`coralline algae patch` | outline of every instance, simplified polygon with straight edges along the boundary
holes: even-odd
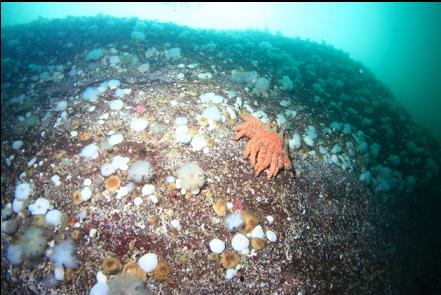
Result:
[[[239,32],[224,36],[211,35],[167,24],[103,18],[90,18],[90,26],[79,25],[87,19],[66,19],[61,22],[71,23],[55,42],[67,53],[46,61],[37,46],[62,27],[51,21],[39,29],[39,37],[18,30],[14,38],[2,36],[2,97],[2,224],[2,287],[13,292],[23,285],[27,293],[104,294],[130,290],[185,294],[240,293],[313,293],[377,291],[385,284],[374,275],[384,271],[381,260],[374,250],[378,248],[375,229],[369,226],[374,218],[366,199],[386,192],[409,193],[438,175],[439,155],[426,153],[431,141],[409,141],[404,152],[394,152],[393,136],[410,138],[393,124],[406,121],[384,105],[390,104],[388,95],[362,66],[351,61],[333,49],[307,41],[273,40],[274,36],[263,34],[245,36]],[[264,175],[256,176],[252,166],[243,156],[246,140],[233,141],[234,127],[241,123],[241,113],[249,113],[280,135],[278,145],[286,144],[294,172],[274,169],[271,181]],[[94,45],[79,45],[68,37],[73,35],[95,39]],[[20,58],[10,53],[19,48],[26,48],[31,40],[35,50],[26,55],[19,49]],[[351,86],[361,81],[367,85],[359,92]],[[380,124],[371,117],[380,109],[382,114]],[[342,66],[330,69],[330,60]],[[39,245],[32,251],[28,243]]]

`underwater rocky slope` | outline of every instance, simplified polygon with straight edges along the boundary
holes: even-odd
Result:
[[[390,92],[362,65],[332,46],[255,31],[229,31],[195,30],[170,24],[98,16],[93,18],[41,19],[31,24],[2,29],[1,123],[2,290],[10,294],[41,293],[67,294],[103,294],[108,289],[115,294],[124,287],[139,293],[187,294],[240,293],[378,293],[417,290],[416,277],[425,275],[424,270],[415,271],[410,278],[405,276],[411,260],[407,245],[419,235],[405,227],[415,221],[407,216],[408,210],[418,204],[418,197],[439,193],[440,147],[395,101]],[[276,176],[268,180],[265,170],[258,177],[243,152],[249,139],[233,140],[242,113],[249,113],[285,136],[286,149],[292,162],[292,170],[281,169]],[[425,287],[431,288],[431,278],[426,276]]]

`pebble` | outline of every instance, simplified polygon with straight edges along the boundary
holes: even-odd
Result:
[[[216,239],[212,239],[209,243],[210,250],[214,253],[220,254],[221,253],[225,250],[225,242],[222,241],[222,240],[215,238]]]
[[[151,201],[152,203],[157,204],[159,200],[158,199],[156,196],[157,195],[152,194],[154,195],[149,195],[148,197]]]
[[[240,233],[239,233],[235,235],[232,240],[232,245],[233,249],[240,252],[241,251],[248,249],[250,243],[248,238],[244,235]]]
[[[37,159],[35,156],[34,158],[33,158],[27,163],[28,167],[30,167],[34,164],[36,163]]]
[[[255,227],[252,231],[250,235],[251,235],[251,237],[263,239],[265,235],[263,230],[261,226],[259,225]]]
[[[58,175],[55,175],[51,177],[51,180],[55,186],[59,186],[61,185],[60,178]]]
[[[92,197],[92,193],[91,189],[87,186],[85,187],[81,190],[80,196],[83,201],[87,201],[88,200]]]
[[[97,229],[93,228],[94,229],[91,229],[89,233],[89,237],[93,238],[96,237],[97,233]]]
[[[228,280],[229,280],[236,276],[237,272],[237,270],[233,268],[229,269],[227,269],[226,272],[225,279]]]
[[[64,279],[64,268],[62,265],[60,266],[55,267],[54,273],[55,277],[58,281],[63,281]]]
[[[270,215],[266,216],[266,219],[269,224],[272,224],[274,221],[274,217]]]
[[[117,193],[116,198],[119,199],[120,199],[125,196],[128,195],[129,191],[128,191],[127,187],[123,186],[125,187],[120,188]]]
[[[151,195],[155,194],[155,186],[152,184],[145,184],[142,189],[142,194],[145,195]]]
[[[124,140],[124,138],[122,134],[120,133],[112,135],[111,135],[108,140],[109,144],[113,145],[111,146],[116,145],[122,143]]]
[[[57,226],[61,223],[61,220],[62,214],[59,210],[55,209],[50,211],[45,215],[45,218],[46,224]]]
[[[275,233],[273,231],[269,230],[266,231],[266,236],[269,241],[273,242],[277,241],[277,237]]]
[[[12,149],[16,150],[20,149],[23,145],[23,141],[19,140],[15,140],[17,141],[14,141],[12,145]]]
[[[29,205],[28,208],[32,215],[42,214],[46,214],[50,207],[50,201],[44,198],[38,198],[34,203]]]
[[[154,253],[148,253],[144,255],[138,260],[138,264],[144,271],[145,272],[150,272],[154,271],[158,263],[158,259],[156,254]]]
[[[171,221],[171,226],[174,228],[178,231],[180,231],[182,228],[181,224],[180,226],[180,221],[176,219],[175,219]]]
[[[143,201],[141,197],[135,197],[133,202],[135,202],[133,203],[137,206],[141,205]]]
[[[98,271],[96,276],[98,284],[99,283],[107,283],[107,279],[106,275],[104,275],[102,271]]]
[[[109,288],[107,284],[105,283],[98,283],[94,285],[90,291],[89,295],[107,295],[109,290]]]
[[[166,178],[166,182],[169,183],[174,183],[176,181],[176,177],[172,176],[167,176]]]

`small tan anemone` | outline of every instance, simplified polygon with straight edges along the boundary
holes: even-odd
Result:
[[[244,227],[243,231],[244,233],[248,233],[252,231],[258,224],[258,219],[256,215],[250,212],[246,211],[243,212]]]
[[[169,263],[165,262],[160,262],[155,269],[153,275],[154,278],[159,281],[163,281],[167,279],[169,277],[172,270],[172,269]]]
[[[233,268],[237,266],[239,262],[239,258],[237,254],[235,252],[231,251],[224,252],[226,253],[221,254],[221,263],[223,268],[228,269]]]
[[[65,150],[59,150],[54,153],[54,157],[55,159],[59,160],[65,156],[66,152]]]
[[[130,274],[134,276],[140,280],[144,282],[145,282],[147,278],[146,274],[140,266],[135,262],[131,261],[124,265],[123,269],[123,273],[126,274]]]
[[[194,136],[198,134],[198,128],[195,127],[193,126],[189,128],[189,133]]]
[[[215,212],[218,216],[225,216],[226,214],[227,207],[227,203],[225,199],[224,198],[221,198],[217,199],[213,206],[213,208]]]
[[[174,182],[167,184],[167,190],[170,192],[172,192],[176,190],[176,186],[175,182]]]
[[[199,125],[200,125],[204,127],[208,126],[208,120],[206,118],[202,118],[198,121]]]
[[[80,231],[78,230],[74,230],[71,234],[71,238],[74,240],[77,240],[78,239],[80,235]]]
[[[74,270],[70,268],[67,268],[65,269],[64,282],[68,283],[71,282],[75,275]]]
[[[91,137],[91,133],[89,132],[82,132],[79,137],[80,141],[86,141],[90,139]]]
[[[118,176],[110,176],[110,177],[106,179],[105,183],[105,187],[109,192],[113,192],[119,188],[121,184],[121,182]]]
[[[81,193],[78,189],[77,191],[73,192],[72,196],[72,200],[73,204],[77,206],[81,204],[82,202],[83,204],[83,201],[81,197]]]
[[[122,265],[119,259],[115,257],[113,258],[105,258],[102,264],[102,269],[104,274],[114,274],[118,272],[122,269]]]
[[[214,142],[215,143],[213,138],[209,137],[207,140],[207,146],[210,147],[214,146]]]
[[[34,215],[33,218],[32,223],[37,226],[41,227],[45,226],[46,222],[45,221],[45,215],[43,214],[36,214],[38,215]]]
[[[260,250],[266,247],[266,241],[264,239],[256,238],[257,237],[252,237],[251,240],[251,244],[252,248],[257,249],[255,250]]]

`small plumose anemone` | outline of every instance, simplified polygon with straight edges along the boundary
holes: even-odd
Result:
[[[138,160],[133,163],[128,169],[127,173],[128,175],[127,179],[134,182],[138,184],[142,183],[142,182],[150,180],[154,175],[154,170],[152,165],[150,161],[144,160]]]
[[[127,273],[123,273],[112,278],[109,283],[109,288],[107,294],[110,295],[119,295],[123,294],[132,295],[142,295],[149,294],[148,290],[146,289],[142,280],[140,280],[135,276],[131,274]]]
[[[181,189],[181,194],[186,195],[184,194],[190,193],[194,195],[199,194],[200,190],[204,185],[206,181],[205,173],[202,168],[195,162],[190,162],[185,164],[178,170],[176,174],[177,178],[176,183],[176,188]]]
[[[26,229],[20,239],[20,245],[23,255],[28,258],[41,256],[44,252],[46,248],[47,244],[47,240],[44,235],[44,231],[42,229],[35,226],[32,226]]]

